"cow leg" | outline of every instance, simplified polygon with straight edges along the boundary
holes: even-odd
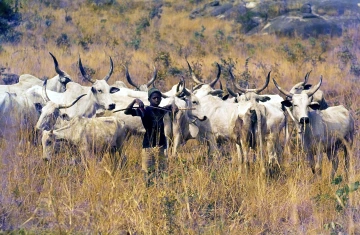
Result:
[[[315,172],[317,175],[321,175],[322,171],[322,162],[323,154],[321,146],[321,144],[318,144],[316,152],[316,156],[317,158],[315,168]]]
[[[177,134],[174,138],[172,149],[171,154],[170,156],[173,157],[175,157],[178,149],[181,144],[181,137],[178,135]]]
[[[307,159],[311,168],[311,169],[313,173],[314,175],[316,171],[315,170],[315,165],[314,154],[312,152],[308,152],[307,155]]]

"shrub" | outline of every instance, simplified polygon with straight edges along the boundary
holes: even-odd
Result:
[[[58,47],[62,47],[66,48],[70,47],[70,40],[67,34],[66,33],[62,33],[56,40],[56,44]]]
[[[142,17],[136,24],[136,34],[139,35],[140,35],[142,31],[143,31],[148,27],[150,26],[150,23],[148,18],[146,17]]]

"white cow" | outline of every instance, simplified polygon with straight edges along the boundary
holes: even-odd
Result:
[[[59,129],[47,131],[43,131],[42,141],[43,151],[43,160],[51,160],[54,154],[55,153],[61,150],[62,144],[66,143],[76,147],[78,150],[82,159],[84,159],[95,154],[100,154],[101,157],[103,153],[108,152],[111,154],[112,159],[115,159],[116,152],[121,153],[124,142],[127,136],[127,128],[124,122],[114,116],[110,117],[87,118],[79,117],[75,117]]]
[[[309,90],[296,94],[284,91],[273,79],[275,85],[280,92],[290,99],[286,100],[282,104],[288,107],[292,107],[292,115],[300,127],[299,130],[304,150],[311,167],[313,173],[321,173],[322,154],[325,150],[329,159],[332,163],[331,179],[333,179],[338,167],[338,163],[339,161],[337,153],[341,146],[344,148],[345,170],[347,172],[349,164],[349,152],[353,142],[354,128],[354,121],[348,110],[341,105],[339,106],[330,107],[324,110],[318,110],[320,106],[318,102],[311,102],[311,96],[320,88],[322,81],[322,76],[320,82]],[[317,155],[317,161],[314,160],[314,155]]]
[[[43,82],[44,81],[32,75],[28,74],[24,74],[19,77],[19,82],[15,84],[9,85],[0,85],[0,93],[8,92],[17,94],[21,94],[27,90],[29,88],[35,85],[39,85],[41,86]],[[51,90],[59,92],[64,92],[66,88],[66,84],[71,81],[72,81],[71,77],[64,71],[60,69],[57,61],[54,55],[49,52],[52,57],[54,61],[55,67],[55,71],[59,74],[54,77],[48,80],[48,89]]]
[[[32,101],[30,96],[26,94],[19,95],[17,94],[5,92],[6,93],[0,93],[0,138],[5,140],[9,144],[13,144],[16,148],[20,141],[24,141],[26,137],[30,134],[30,137],[35,137],[33,132],[35,124],[40,114],[41,109],[41,105]],[[35,141],[33,138],[31,141]]]
[[[47,80],[45,80],[42,88],[42,92],[41,97],[36,97],[39,99],[43,99],[44,104],[41,110],[41,114],[35,126],[37,130],[50,130],[55,129],[57,123],[57,127],[61,127],[63,122],[59,121],[59,119],[66,121],[70,120],[69,116],[65,113],[61,113],[61,110],[69,108],[75,104],[79,100],[87,94],[81,95],[75,99],[72,103],[68,104],[64,104],[60,103],[64,100],[64,94],[66,97],[66,93],[60,93],[52,92],[48,93],[46,89],[46,84]],[[39,87],[35,87],[31,89],[36,91],[32,92],[33,96],[40,96],[39,91]],[[49,95],[53,96],[53,100],[50,99]]]
[[[74,105],[62,111],[68,115],[70,119],[77,116],[87,117],[89,118],[94,116],[98,113],[100,113],[106,110],[115,110],[115,104],[110,95],[111,94],[119,91],[119,88],[114,87],[110,87],[107,82],[111,75],[113,71],[113,62],[110,56],[110,69],[107,75],[101,80],[95,80],[89,77],[86,73],[79,57],[79,66],[82,76],[88,81],[92,83],[92,87],[84,87],[77,84],[70,84],[67,86],[68,94],[72,95],[66,95],[62,101],[57,103],[67,104],[72,102],[75,98],[83,94],[87,94],[86,98],[80,100]],[[53,99],[49,93],[50,100],[54,100]]]
[[[281,158],[281,154],[283,150],[280,143],[280,136],[281,132],[286,126],[286,117],[283,110],[282,104],[281,102],[285,100],[281,96],[277,95],[257,95],[266,88],[270,80],[270,73],[269,71],[266,81],[265,85],[261,88],[257,89],[246,89],[241,87],[234,83],[235,87],[241,92],[239,93],[234,93],[228,86],[227,88],[230,94],[236,97],[236,102],[244,102],[251,101],[253,104],[253,109],[256,110],[254,107],[262,109],[261,113],[263,121],[267,124],[262,128],[265,128],[265,132],[259,134],[263,134],[267,145],[268,162],[271,166],[270,170],[276,166],[280,166]],[[232,81],[236,81],[230,69],[229,73]]]

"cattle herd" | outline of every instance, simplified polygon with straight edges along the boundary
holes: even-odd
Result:
[[[323,78],[314,86],[308,84],[309,72],[305,76],[305,80],[297,84],[289,91],[285,90],[273,79],[275,85],[279,92],[285,96],[260,94],[268,85],[271,79],[269,72],[262,87],[253,89],[240,87],[235,81],[233,73],[229,70],[229,77],[226,87],[228,95],[224,96],[223,89],[215,89],[215,84],[219,82],[221,71],[219,64],[216,78],[211,83],[203,83],[196,76],[188,62],[189,73],[196,86],[191,89],[187,88],[183,77],[168,91],[162,93],[161,106],[175,103],[180,109],[174,116],[164,116],[165,130],[170,155],[175,155],[181,145],[185,144],[187,140],[194,139],[207,144],[209,156],[219,155],[221,146],[224,141],[236,144],[237,156],[232,159],[246,166],[255,159],[261,162],[261,168],[264,174],[269,168],[280,167],[284,147],[294,135],[289,135],[290,125],[296,130],[313,173],[321,173],[322,154],[325,152],[332,163],[331,179],[333,178],[339,163],[338,150],[343,147],[345,167],[348,168],[354,133],[354,121],[348,110],[343,105],[328,107],[320,88]],[[53,59],[57,76],[44,81],[29,74],[20,75],[18,84],[0,85],[0,137],[3,141],[3,159],[12,154],[8,149],[14,149],[26,142],[42,146],[44,160],[50,161],[55,154],[60,151],[65,143],[70,144],[76,148],[81,159],[106,151],[121,156],[122,148],[131,134],[141,134],[145,132],[140,117],[128,116],[122,112],[134,98],[140,98],[148,106],[147,88],[154,84],[157,74],[156,67],[153,76],[148,83],[140,86],[134,83],[125,66],[127,82],[136,88],[131,90],[120,80],[109,86],[108,81],[113,71],[113,63],[110,57],[110,70],[103,79],[97,80],[87,75],[79,57],[79,68],[82,75],[92,86],[84,86],[74,82],[68,74],[60,69],[56,58],[50,53]],[[282,132],[286,138],[279,138]]]

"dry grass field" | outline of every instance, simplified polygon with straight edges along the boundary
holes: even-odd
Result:
[[[209,162],[205,161],[206,147],[194,140],[181,147],[177,157],[170,158],[168,175],[158,178],[153,186],[147,188],[143,182],[140,153],[142,137],[132,136],[125,145],[124,152],[128,160],[127,165],[115,169],[108,155],[104,155],[101,162],[89,156],[85,163],[69,164],[73,153],[68,149],[57,155],[52,162],[42,161],[42,147],[25,143],[21,144],[1,142],[1,158],[0,234],[360,234],[360,190],[356,190],[360,179],[360,140],[359,136],[360,94],[360,36],[358,30],[348,30],[339,38],[322,37],[305,39],[297,38],[283,38],[267,35],[249,37],[240,34],[238,26],[234,23],[212,18],[188,19],[188,13],[197,6],[191,1],[166,0],[160,17],[148,18],[154,3],[142,1],[120,1],[114,6],[97,6],[84,0],[73,1],[23,1],[20,10],[26,23],[19,26],[24,38],[17,44],[2,44],[0,52],[0,64],[9,68],[10,73],[31,74],[40,78],[56,76],[49,51],[57,57],[61,68],[71,75],[74,81],[87,85],[81,78],[77,62],[80,54],[84,65],[93,70],[93,77],[99,79],[105,76],[109,68],[109,55],[114,59],[114,73],[110,79],[109,85],[118,80],[126,81],[122,64],[127,64],[132,77],[139,83],[150,79],[154,63],[159,70],[158,86],[165,91],[178,82],[177,72],[184,74],[189,88],[192,82],[187,71],[186,57],[193,66],[197,74],[205,81],[211,81],[216,73],[215,61],[225,67],[233,64],[236,78],[248,77],[250,86],[261,86],[268,72],[287,90],[302,80],[307,72],[312,70],[309,81],[315,85],[323,75],[322,89],[330,105],[344,105],[351,113],[355,120],[355,133],[348,179],[345,178],[343,152],[339,152],[340,162],[335,181],[329,180],[331,164],[324,156],[322,176],[314,177],[295,136],[285,153],[280,173],[275,178],[263,177],[256,162],[248,173],[241,166],[231,161],[236,154],[235,146],[226,143],[225,149]],[[272,81],[262,94],[279,94]],[[245,61],[249,56],[248,73],[244,75]],[[228,78],[227,72],[223,70],[222,77],[223,85]]]

